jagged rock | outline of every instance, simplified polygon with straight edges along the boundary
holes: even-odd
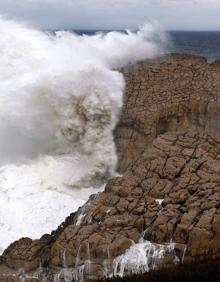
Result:
[[[167,55],[156,62],[152,61],[133,66],[126,67],[122,71],[124,74],[126,82],[126,95],[124,95],[124,105],[119,123],[115,131],[115,139],[118,151],[119,159],[119,168],[122,172],[125,171],[132,161],[138,157],[145,149],[159,134],[170,131],[174,131],[187,130],[193,126],[198,129],[215,133],[216,131],[220,132],[220,120],[219,116],[220,100],[220,65],[218,61],[212,64],[208,64],[205,58],[192,55]],[[189,151],[187,147],[184,154],[193,154],[193,148]],[[168,142],[174,136],[167,136]],[[190,146],[193,141],[193,135],[190,141]],[[177,148],[172,148],[173,152]],[[167,146],[164,142],[163,146]]]
[[[192,261],[201,260],[205,257],[216,258],[220,255],[220,179],[212,177],[219,171],[220,165],[218,158],[220,154],[219,141],[207,134],[192,130],[179,133],[171,132],[160,136],[145,150],[143,154],[127,171],[123,177],[117,177],[109,181],[104,192],[94,199],[90,200],[84,208],[84,216],[79,226],[74,224],[80,214],[73,216],[71,220],[56,237],[49,252],[49,268],[55,271],[63,267],[73,267],[83,265],[88,260],[93,262],[102,274],[104,273],[104,260],[111,264],[114,258],[124,253],[133,243],[137,243],[144,233],[145,239],[155,243],[166,244],[172,240],[177,243],[177,248],[180,258],[183,254],[183,246],[187,247],[187,258]],[[50,237],[44,240],[34,241],[27,239],[23,239],[11,245],[3,255],[3,261],[10,267],[16,269],[23,268],[28,271],[36,268],[41,260],[42,244],[52,241]],[[198,157],[197,152],[203,144],[211,144],[203,148],[206,158]],[[193,149],[195,154],[185,154],[185,149],[190,150],[190,141],[194,135]],[[161,207],[157,199],[158,187],[166,187],[170,189],[159,189],[159,196],[164,199]],[[169,154],[174,146],[176,153]],[[130,192],[122,194],[123,188]],[[165,161],[161,161],[161,155]],[[162,144],[159,148],[157,143]],[[148,178],[152,180],[147,182]]]
[[[220,257],[220,133],[219,120],[220,78],[215,74],[220,74],[220,69],[217,64],[210,65],[201,57],[175,55],[161,64],[141,64],[135,68],[124,70],[126,76],[127,90],[121,120],[116,131],[116,140],[119,152],[119,165],[122,171],[128,166],[122,177],[116,177],[110,180],[106,186],[104,192],[90,198],[86,205],[75,214],[71,215],[52,235],[43,237],[39,240],[22,239],[12,244],[3,254],[0,267],[0,273],[16,273],[21,268],[32,273],[34,278],[41,262],[44,274],[51,275],[59,272],[62,268],[71,269],[73,277],[83,271],[87,280],[101,277],[113,268],[113,260],[122,254],[142,237],[156,244],[168,245],[172,239],[176,244],[175,252],[181,262],[183,256],[186,261],[191,262]],[[171,256],[167,256],[165,261],[170,261]]]

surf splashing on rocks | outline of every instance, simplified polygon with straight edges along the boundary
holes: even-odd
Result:
[[[117,159],[113,137],[113,130],[118,120],[122,103],[122,97],[124,86],[124,80],[122,74],[116,69],[143,59],[156,57],[162,51],[161,46],[165,43],[166,37],[157,24],[146,24],[137,32],[128,31],[124,33],[119,32],[99,33],[89,36],[60,31],[53,35],[32,29],[17,22],[0,18],[0,74],[0,157],[0,251],[6,248],[8,244],[22,236],[35,238],[56,228],[59,223],[63,221],[68,214],[84,204],[90,195],[100,190],[104,182],[115,173]]]

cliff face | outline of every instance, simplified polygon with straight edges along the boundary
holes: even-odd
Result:
[[[0,269],[0,281],[16,281],[24,276],[31,281],[54,281],[67,281],[98,278],[110,273],[130,273],[131,264],[120,256],[130,248],[135,250],[134,243],[139,243],[145,249],[146,259],[142,263],[133,261],[133,265],[137,270],[154,268],[161,265],[184,261],[192,262],[220,258],[220,125],[219,121],[220,107],[220,67],[218,63],[210,65],[202,57],[173,55],[164,58],[157,62],[147,62],[122,70],[126,78],[126,90],[122,115],[115,133],[115,138],[119,154],[119,169],[125,172],[123,176],[114,178],[109,181],[104,192],[90,198],[87,204],[75,214],[71,215],[52,235],[45,235],[39,240],[22,239],[12,244],[2,255]]]
[[[171,55],[160,59],[158,62],[143,62],[138,65],[128,67],[122,70],[124,74],[126,82],[126,92],[124,96],[124,105],[120,121],[115,132],[115,138],[119,156],[119,171],[125,171],[129,164],[140,155],[143,150],[159,135],[165,132],[183,130],[193,127],[206,132],[220,132],[220,119],[219,115],[220,97],[220,65],[219,61],[209,65],[204,58],[190,55]]]

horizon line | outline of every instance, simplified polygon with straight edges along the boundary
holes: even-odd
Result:
[[[138,29],[120,28],[121,29],[108,28],[104,29],[106,28],[43,28],[39,30],[46,31],[62,31],[60,30],[66,31],[70,30],[71,31],[86,31],[90,32],[99,31],[103,32],[118,31],[124,31],[129,30],[134,31],[138,31]],[[220,32],[220,29],[216,30],[215,29],[211,30],[206,29],[202,30],[192,29],[168,29],[164,31],[171,32]]]

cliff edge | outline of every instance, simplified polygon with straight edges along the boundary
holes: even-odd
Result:
[[[88,281],[108,275],[120,275],[147,270],[182,262],[195,262],[220,258],[220,114],[220,63],[208,64],[204,58],[190,55],[178,55],[172,54],[154,61],[140,62],[139,64],[122,69],[126,82],[123,108],[120,121],[115,131],[115,141],[117,146],[119,159],[119,169],[124,175],[111,179],[106,186],[104,192],[91,196],[86,205],[73,214],[51,235],[45,235],[39,240],[24,238],[10,245],[1,256],[0,281],[17,281],[24,278],[29,281]]]

